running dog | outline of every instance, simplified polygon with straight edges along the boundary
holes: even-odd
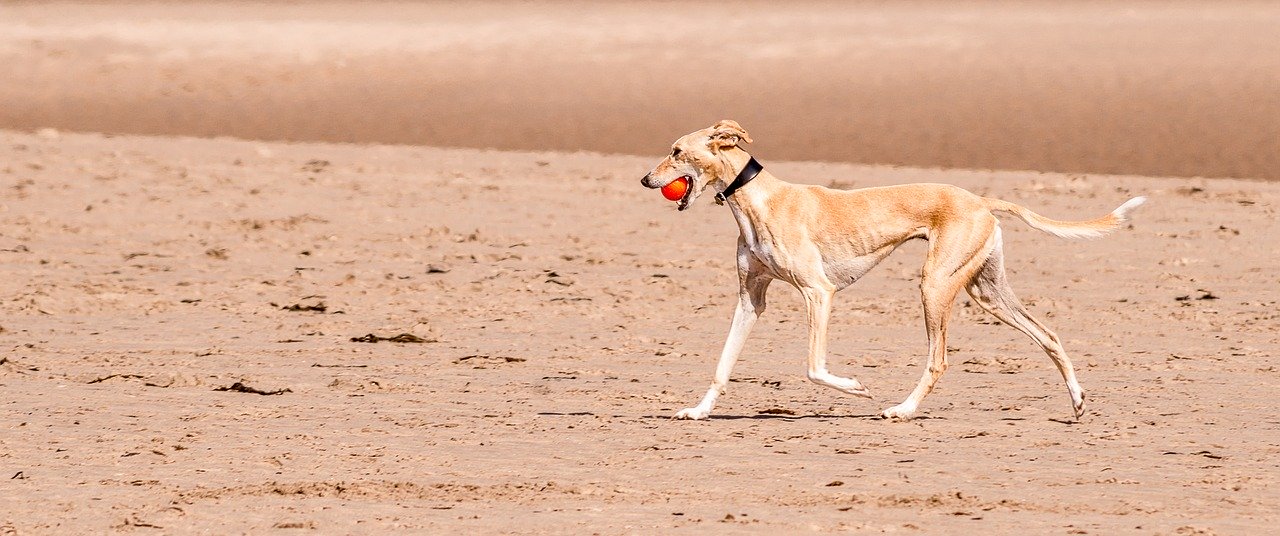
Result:
[[[809,331],[808,379],[851,395],[872,398],[868,390],[857,380],[830,374],[826,363],[828,322],[834,293],[852,284],[907,240],[924,239],[929,243],[920,285],[929,350],[923,377],[904,402],[880,412],[886,419],[911,419],[948,366],[946,335],[952,305],[958,292],[964,288],[977,304],[1003,322],[1028,335],[1046,352],[1065,380],[1076,419],[1085,412],[1085,397],[1058,336],[1029,314],[1008,283],[1004,267],[1001,230],[993,212],[1011,213],[1036,229],[1063,238],[1092,238],[1106,235],[1127,223],[1129,214],[1146,199],[1134,197],[1106,216],[1086,221],[1055,221],[1008,201],[982,197],[955,186],[940,184],[913,184],[846,191],[784,182],[763,169],[741,146],[753,140],[735,121],[725,120],[677,139],[669,155],[640,181],[646,188],[661,188],[681,178],[690,183],[677,208],[685,211],[709,186],[717,190],[716,202],[728,205],[739,228],[736,259],[740,285],[738,305],[710,387],[698,405],[677,412],[676,419],[703,419],[709,416],[726,384],[752,327],[764,311],[767,286],[776,278],[798,288],[806,302]]]

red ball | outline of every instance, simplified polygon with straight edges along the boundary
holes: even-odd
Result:
[[[671,201],[679,201],[685,194],[689,185],[687,178],[681,177],[669,183],[660,189],[665,198]]]

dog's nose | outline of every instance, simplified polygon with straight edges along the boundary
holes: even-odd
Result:
[[[641,184],[645,187],[649,187],[649,184],[650,174],[646,174],[641,180]]]

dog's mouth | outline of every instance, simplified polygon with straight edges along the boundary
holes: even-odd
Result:
[[[696,186],[694,178],[688,175],[684,175],[680,178],[687,182],[688,186],[686,191],[679,201],[677,207],[678,211],[684,211],[689,207],[694,197]]]

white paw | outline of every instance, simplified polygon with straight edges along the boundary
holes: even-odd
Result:
[[[847,394],[870,399],[874,399],[874,397],[866,387],[855,381],[852,385],[837,387],[838,390]]]
[[[698,420],[705,419],[709,416],[710,410],[694,407],[696,408],[687,408],[679,411],[674,417],[675,419],[688,420]]]
[[[812,372],[807,375],[810,380],[820,385],[830,387],[847,394],[867,398],[873,398],[868,389],[866,388],[856,379],[839,377],[823,372]]]
[[[1086,411],[1085,402],[1085,398],[1083,393],[1079,393],[1077,394],[1073,394],[1073,408],[1076,420],[1079,421]]]
[[[900,405],[889,408],[881,412],[881,416],[886,419],[901,420],[908,420],[914,417],[916,412],[916,408],[905,404],[900,404]]]

